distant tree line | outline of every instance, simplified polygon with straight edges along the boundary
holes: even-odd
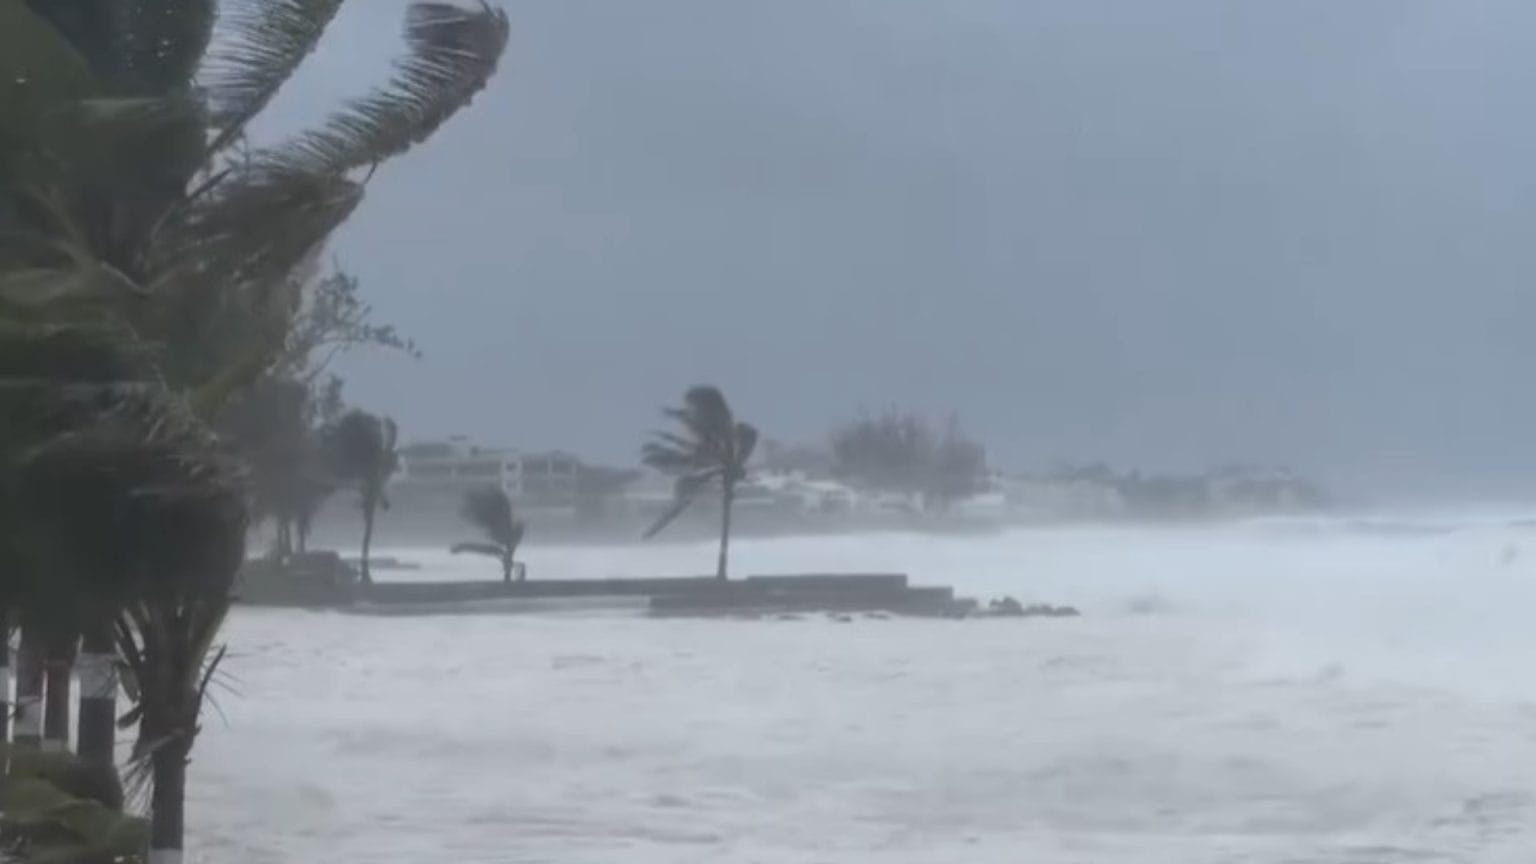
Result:
[[[281,559],[306,551],[313,520],[326,501],[343,487],[357,490],[363,523],[362,578],[371,581],[368,557],[377,510],[389,508],[385,485],[399,465],[395,422],[344,405],[342,380],[328,369],[338,355],[358,347],[385,348],[419,358],[415,345],[390,326],[373,323],[370,307],[358,297],[359,280],[337,268],[329,275],[314,279],[304,293],[283,353],[270,370],[251,384],[217,419],[216,428],[238,454],[249,470],[250,516],[254,525],[270,521],[274,527],[273,553]]]

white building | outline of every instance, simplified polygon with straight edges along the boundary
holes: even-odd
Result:
[[[510,448],[485,447],[473,444],[464,436],[456,436],[444,442],[427,442],[408,445],[400,449],[401,466],[391,481],[391,494],[407,496],[421,494],[433,497],[448,496],[457,498],[470,489],[492,486],[499,487],[514,501],[532,506],[571,506],[575,501],[582,464],[575,456],[558,452],[526,453]]]

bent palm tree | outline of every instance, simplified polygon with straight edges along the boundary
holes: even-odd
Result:
[[[39,534],[57,533],[56,548],[69,548],[69,556],[57,558],[80,583],[74,602],[107,600],[89,588],[100,584],[120,595],[120,607],[107,632],[128,673],[128,691],[137,705],[123,721],[139,726],[133,762],[151,782],[151,831],[154,849],[178,849],[183,835],[186,770],[208,681],[221,653],[215,640],[230,603],[230,589],[244,553],[246,507],[243,474],[223,456],[220,444],[179,400],[156,398],[125,401],[88,426],[59,435],[31,452],[18,479]],[[68,547],[62,542],[79,535],[93,540]],[[93,620],[87,607],[73,614],[81,620]],[[111,728],[111,708],[103,705],[107,728]]]
[[[675,477],[674,499],[670,507],[644,535],[648,538],[660,532],[688,507],[703,491],[718,484],[721,491],[721,534],[716,577],[722,580],[727,578],[729,538],[736,485],[746,476],[746,466],[758,441],[758,430],[750,424],[736,421],[721,391],[717,387],[700,385],[687,390],[683,406],[664,408],[664,415],[681,425],[682,433],[660,431],[643,447],[642,460],[649,467]]]
[[[0,324],[45,325],[44,307],[99,301],[111,307],[97,323],[131,330],[118,344],[154,347],[154,379],[141,385],[159,397],[189,404],[205,423],[292,350],[292,327],[307,266],[359,203],[374,168],[425,140],[475,95],[493,74],[507,38],[507,18],[495,8],[422,0],[410,4],[405,19],[405,49],[387,83],[343,105],[318,127],[274,147],[251,149],[245,132],[318,43],[344,0],[87,0],[0,0]],[[145,508],[143,540],[111,564],[124,585],[158,573],[155,590],[133,595],[109,628],[131,673],[140,735],[134,750],[154,763],[153,854],[179,858],[186,759],[204,681],[198,680],[216,638],[243,540],[244,494],[216,477],[227,470],[203,465],[210,443],[185,435],[199,454],[178,467],[147,452],[176,452],[163,423],[122,422],[123,432],[109,435],[76,407],[46,415],[44,439],[73,427],[85,436],[58,443],[34,468],[112,464],[117,458],[145,467],[145,488],[126,499]],[[94,527],[78,516],[64,484],[35,488],[60,497],[59,536],[50,551],[106,550],[99,531],[126,532],[125,521]],[[29,584],[42,598],[29,609],[56,614],[89,592],[57,604],[64,568],[36,567]],[[8,438],[27,414],[0,406],[0,439]],[[79,481],[109,502],[115,473]],[[8,587],[0,583],[0,605],[16,610]],[[18,452],[1,439],[0,454]],[[97,453],[79,464],[74,453]]]
[[[472,541],[460,542],[451,547],[452,554],[480,554],[498,559],[502,567],[504,582],[510,583],[515,569],[519,583],[526,579],[526,569],[518,567],[515,556],[525,532],[525,523],[515,518],[511,501],[505,492],[497,487],[469,491],[466,495],[461,512],[465,519],[479,529],[486,538],[486,542]]]
[[[330,431],[327,449],[332,470],[340,480],[355,484],[359,494],[359,505],[363,516],[364,530],[361,548],[360,574],[364,584],[371,583],[370,553],[376,515],[380,507],[388,511],[389,503],[386,493],[387,482],[399,466],[399,457],[396,449],[397,428],[393,420],[354,410],[341,417]]]

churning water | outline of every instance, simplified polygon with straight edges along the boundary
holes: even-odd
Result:
[[[228,685],[205,724],[192,772],[193,861],[292,862],[603,862],[1079,862],[1083,864],[1368,864],[1536,861],[1536,532],[1499,520],[1398,524],[1308,519],[1194,529],[1049,529],[978,538],[883,535],[739,542],[733,558],[742,571],[898,570],[972,594],[1078,605],[1085,617],[1067,620],[659,620],[609,613],[396,618],[239,608],[229,624]],[[713,565],[711,546],[529,549],[532,577],[700,573]],[[497,578],[492,562],[452,559],[434,550],[388,549],[427,565],[420,578]]]

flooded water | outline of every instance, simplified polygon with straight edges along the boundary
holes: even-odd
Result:
[[[1068,620],[660,620],[610,613],[398,618],[240,608],[230,623],[227,686],[207,720],[192,772],[194,861],[296,862],[1079,862],[1083,864],[1531,862],[1536,850],[1536,532],[1500,520],[1403,523],[1309,520],[1178,530],[1083,529],[1023,531],[990,538],[870,536],[740,542],[733,557],[741,572],[895,569],[978,596],[1076,604],[1085,616]],[[533,550],[527,556],[533,578],[703,572],[714,563],[710,545]],[[434,550],[386,549],[427,566],[417,577],[497,578],[493,562],[450,559]]]

